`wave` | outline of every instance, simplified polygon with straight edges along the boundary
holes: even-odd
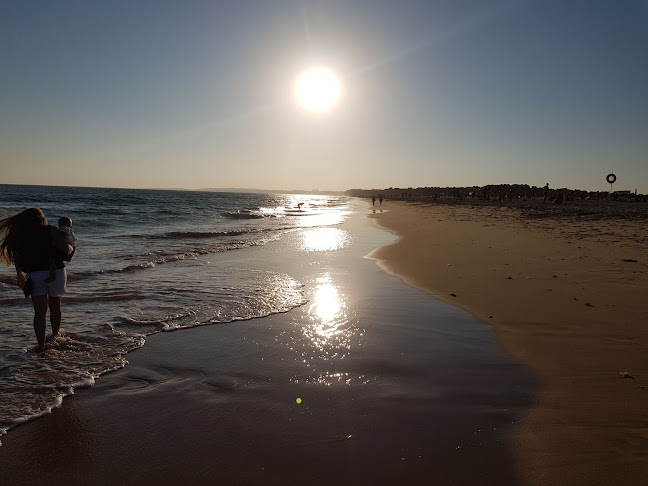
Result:
[[[222,231],[174,231],[163,233],[137,234],[127,234],[114,236],[114,238],[125,238],[142,239],[146,238],[153,239],[204,239],[235,236],[250,235],[262,233],[292,229],[292,227],[274,227],[270,228],[242,228],[234,230]]]
[[[166,255],[161,255],[157,258],[137,264],[130,265],[121,269],[111,270],[116,273],[137,271],[151,269],[158,265],[183,260],[197,259],[200,256],[205,255],[226,252],[226,251],[242,249],[254,246],[261,246],[266,244],[271,241],[278,239],[281,235],[278,234],[261,239],[235,242],[211,247],[179,253]],[[286,232],[292,229],[287,229]]]
[[[204,232],[193,231],[181,232],[173,232],[165,233],[163,236],[174,238],[191,238],[195,239],[210,238],[226,236],[237,236],[264,231],[263,229],[252,229],[248,230],[246,229],[237,230],[217,232],[210,231]]]
[[[147,296],[143,294],[135,292],[110,292],[105,294],[93,295],[82,295],[68,294],[63,298],[65,302],[82,303],[105,302],[115,302],[137,300],[143,300],[147,298]]]
[[[207,250],[195,251],[171,255],[159,258],[138,264],[130,265],[121,269],[118,269],[111,271],[115,273],[130,272],[149,269],[161,264],[183,260],[191,259],[195,259],[199,256],[220,251],[224,251],[227,249],[217,249],[219,250],[211,251]]]
[[[164,260],[161,259],[156,261],[150,261],[140,264],[130,265],[122,269],[119,269],[112,271],[116,273],[126,272],[130,272],[139,270],[143,270],[148,268],[152,268],[159,263],[164,263]]]
[[[97,271],[75,271],[71,274],[68,269],[68,273],[67,277],[68,281],[74,281],[92,278],[97,275],[103,272],[99,270]],[[12,275],[6,275],[0,274],[0,289],[7,288],[10,290],[13,290],[17,288],[17,283],[15,273]]]
[[[74,282],[93,278],[105,272],[102,270],[95,270],[91,271],[75,270],[71,272],[68,268],[67,274],[67,278],[68,282]]]
[[[166,233],[158,234],[153,233],[149,234],[134,234],[116,235],[115,238],[126,239],[130,238],[135,239],[141,239],[148,238],[152,239],[167,238],[181,238],[192,239],[213,238],[227,236],[237,236],[253,232],[255,230],[245,230],[226,231],[219,232],[217,231],[207,231],[203,232],[195,231],[175,231]]]
[[[221,213],[226,217],[236,219],[262,219],[266,217],[276,217],[273,215],[268,215],[256,213],[249,210],[241,210],[237,211],[233,211]]]
[[[195,259],[199,256],[215,253],[252,246],[252,242],[249,244],[237,244],[225,245],[199,250],[165,256],[137,264],[130,265],[121,269],[113,270],[114,273],[130,272],[149,269],[161,264],[183,260]]]
[[[285,216],[320,216],[322,213],[313,212],[295,209],[295,210],[291,209],[287,209],[284,213]]]
[[[82,295],[84,294],[66,294],[62,299],[67,303],[83,303],[106,302],[114,302],[138,300],[143,300],[147,298],[146,295],[135,292],[112,292],[114,293]],[[31,307],[31,301],[25,298],[21,295],[20,297],[12,297],[0,298],[0,305],[12,305],[27,304]]]
[[[116,331],[132,331],[148,335],[163,331],[171,331],[219,323],[226,323],[263,317],[274,314],[287,312],[308,302],[303,293],[303,284],[284,274],[268,272],[236,269],[228,269],[221,277],[220,285],[215,281],[216,289],[206,290],[188,284],[184,294],[177,289],[156,291],[158,296],[164,295],[166,300],[184,304],[182,309],[176,308],[175,312],[159,315],[160,309],[151,310],[154,315],[121,316],[114,319],[111,325]],[[236,281],[234,275],[243,276],[242,280]]]
[[[15,305],[20,304],[26,302],[31,306],[31,301],[27,300],[23,297],[22,296],[20,297],[14,297],[0,298],[0,305]]]

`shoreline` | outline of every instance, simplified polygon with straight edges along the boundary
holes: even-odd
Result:
[[[644,421],[648,395],[648,332],[642,324],[648,322],[648,307],[645,300],[648,290],[648,233],[640,221],[608,219],[583,220],[568,214],[561,218],[525,218],[522,213],[506,208],[388,201],[369,217],[400,238],[397,242],[369,253],[385,271],[445,302],[467,310],[479,320],[492,325],[504,351],[531,370],[543,384],[535,403],[513,430],[511,440],[523,484],[587,484],[602,483],[645,484],[648,467],[644,452],[648,434]]]

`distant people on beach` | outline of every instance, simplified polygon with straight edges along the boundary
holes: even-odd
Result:
[[[380,193],[378,197],[380,205],[382,205],[383,201],[383,195],[381,194]]]
[[[65,236],[66,241],[73,249],[71,254],[67,258],[58,251],[57,255],[50,258],[50,276],[44,281],[48,283],[55,281],[57,270],[61,264],[64,266],[64,261],[70,261],[76,249],[76,237],[73,231],[73,224],[71,218],[67,217],[61,217],[58,221],[58,228]]]
[[[374,206],[376,201],[376,197],[377,196],[373,195],[371,197],[372,202],[372,206]]]
[[[46,329],[46,315],[49,307],[53,341],[58,334],[61,323],[61,296],[66,293],[67,275],[63,260],[69,261],[75,249],[68,244],[67,235],[56,227],[48,225],[45,216],[40,208],[30,208],[0,221],[0,234],[5,233],[0,242],[0,261],[9,266],[13,265],[16,270],[17,284],[23,291],[26,298],[31,296],[34,312],[33,324],[38,344],[37,349],[39,353],[45,351]],[[46,282],[50,275],[50,262],[52,258],[57,259],[56,279],[51,282]]]

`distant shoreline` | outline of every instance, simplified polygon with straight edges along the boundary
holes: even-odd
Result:
[[[648,195],[642,194],[636,190],[589,190],[564,188],[530,186],[526,184],[499,184],[493,185],[462,187],[431,187],[372,189],[352,189],[345,191],[347,195],[354,197],[368,198],[374,195],[382,195],[385,199],[438,203],[499,204],[518,204],[526,203],[534,205],[540,204],[545,205],[578,202],[596,203],[609,201],[622,202],[637,202],[648,203]]]

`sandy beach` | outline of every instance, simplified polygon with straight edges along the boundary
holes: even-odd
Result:
[[[397,243],[373,251],[372,255],[384,269],[441,300],[465,309],[482,321],[491,324],[504,351],[533,371],[543,385],[532,408],[511,431],[518,472],[523,484],[646,484],[648,476],[646,410],[648,403],[648,301],[648,231],[645,221],[633,206],[634,217],[622,217],[624,210],[583,212],[551,207],[546,213],[494,206],[444,205],[387,201],[383,206],[375,208],[374,220],[400,237]]]

